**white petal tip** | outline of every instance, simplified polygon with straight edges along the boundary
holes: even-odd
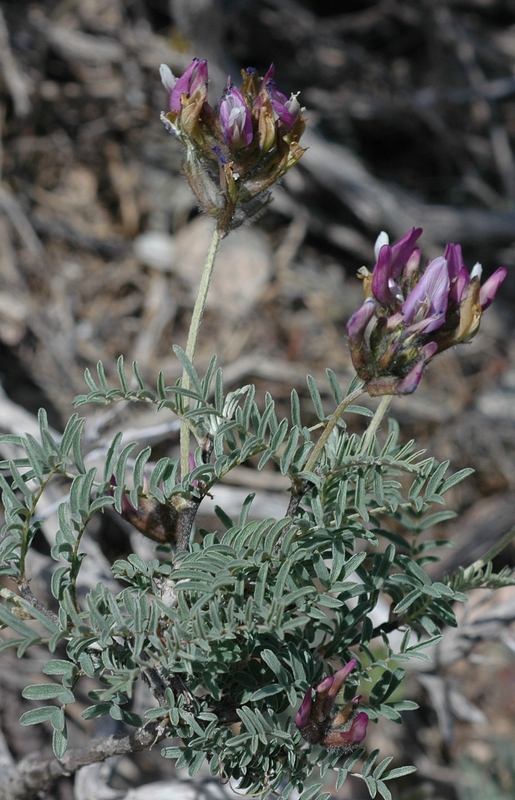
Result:
[[[376,260],[378,259],[381,248],[385,245],[389,245],[389,236],[385,231],[381,231],[381,232],[377,238],[375,244],[374,249]]]
[[[171,92],[175,86],[177,79],[173,74],[170,68],[165,64],[161,64],[159,69],[161,80],[165,89],[171,93]]]
[[[472,269],[470,276],[471,279],[476,278],[479,280],[481,280],[482,273],[483,269],[481,263],[477,262]]]

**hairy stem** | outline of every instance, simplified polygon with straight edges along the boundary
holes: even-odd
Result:
[[[353,403],[364,391],[364,385],[362,384],[343,399],[336,409],[315,446],[303,470],[307,472],[312,470],[316,464],[331,433],[337,424],[341,416],[347,407]]]
[[[44,606],[38,598],[36,598],[31,589],[28,581],[24,578],[20,578],[17,583],[20,594],[23,599],[36,609],[42,613],[52,622],[58,626],[60,622],[59,617],[52,611]]]
[[[206,258],[190,325],[186,347],[186,355],[191,362],[193,362],[207,297],[214,265],[222,235],[217,225],[213,232],[209,249]],[[188,420],[182,419],[180,433],[181,473],[183,478],[189,471],[190,435],[190,424]],[[186,389],[190,389],[190,377],[184,368],[180,385]],[[189,401],[185,396],[184,401],[184,410],[189,410]]]
[[[377,431],[390,405],[392,399],[392,395],[384,395],[381,400],[371,421],[365,433],[361,450],[365,454],[368,450],[373,438]]]
[[[59,469],[56,465],[50,472],[32,497],[31,503],[30,512],[27,516],[23,530],[20,551],[20,558],[19,581],[25,581],[26,573],[26,557],[32,538],[30,532],[34,514],[35,514],[37,505],[46,488]]]

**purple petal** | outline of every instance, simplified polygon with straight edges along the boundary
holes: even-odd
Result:
[[[186,71],[176,82],[170,94],[170,110],[176,112],[181,112],[181,98],[182,94],[190,95],[200,83],[208,83],[208,70],[207,61],[195,58]]]
[[[312,703],[311,688],[306,691],[306,693],[303,701],[298,712],[295,717],[295,724],[299,729],[303,729],[309,724],[310,720],[312,707]]]
[[[430,342],[422,348],[420,353],[421,357],[410,371],[395,387],[394,394],[401,395],[405,395],[413,393],[417,388],[426,365],[429,361],[436,353],[439,345],[435,342]]]
[[[411,325],[407,326],[405,330],[407,335],[422,334],[428,334],[440,328],[445,323],[445,317],[442,313],[428,316]]]
[[[276,67],[272,64],[263,79],[261,88],[265,90],[269,96],[276,119],[280,122],[284,130],[288,131],[292,129],[299,116],[301,108],[294,94],[289,98],[278,90],[273,79]]]
[[[359,347],[364,341],[364,334],[367,327],[375,312],[375,304],[373,300],[369,299],[356,311],[347,324],[347,331],[351,344]]]
[[[444,258],[447,259],[449,276],[451,282],[457,278],[461,270],[466,268],[465,267],[462,254],[462,249],[459,244],[447,243],[444,253]]]
[[[418,269],[420,254],[419,248],[415,248],[415,244],[422,232],[422,228],[414,228],[398,242],[391,246],[385,242],[389,239],[385,233],[381,233],[376,242],[375,248],[377,259],[373,274],[371,290],[373,294],[381,304],[387,306],[399,300],[397,287],[395,281],[403,272],[408,265],[410,273]]]
[[[316,691],[320,696],[325,697],[328,693],[334,681],[334,676],[326,676],[315,688]]]
[[[392,255],[392,249],[390,245],[385,244],[380,248],[376,265],[373,272],[371,290],[373,295],[382,305],[387,306],[394,302],[396,298],[390,287],[392,275],[391,269]]]
[[[437,342],[429,342],[421,348],[421,354],[423,358],[425,364],[427,364],[436,353],[438,349],[438,345]]]
[[[300,115],[302,108],[297,98],[298,93],[296,94],[291,94],[290,98],[286,101],[285,106],[286,110],[290,116],[291,120],[291,126],[292,128]]]
[[[386,331],[390,332],[402,325],[403,326],[405,325],[405,321],[403,313],[399,311],[385,318],[386,320]]]
[[[485,310],[490,306],[494,299],[497,291],[499,287],[504,280],[507,274],[507,270],[501,266],[489,277],[481,287],[479,295],[479,304],[483,312]]]
[[[219,105],[220,120],[222,127],[224,138],[228,146],[232,148],[240,149],[249,145],[252,141],[253,136],[252,123],[250,112],[243,96],[237,88],[228,86],[221,99]]]
[[[314,716],[316,719],[323,720],[327,719],[331,713],[337,695],[346,679],[350,673],[355,667],[357,662],[355,658],[350,660],[347,664],[331,676],[326,677],[322,682],[315,687],[316,695],[315,699]]]
[[[262,81],[262,88],[266,87],[267,83],[272,80],[275,73],[275,66],[272,62],[269,68]]]
[[[293,96],[289,99],[276,89],[274,85],[269,84],[267,88],[271,101],[273,110],[277,120],[281,123],[282,129],[287,132],[292,129],[300,113],[300,105]],[[292,111],[292,102],[294,110],[296,102],[296,110]]]
[[[360,743],[366,736],[369,719],[365,712],[359,712],[353,722],[350,730],[347,734],[351,743]]]
[[[438,257],[429,264],[421,279],[408,296],[401,308],[407,324],[416,323],[426,319],[428,323],[423,330],[427,333],[440,327],[444,322],[447,309],[450,285],[446,258]]]
[[[414,279],[419,270],[421,255],[421,251],[418,247],[413,249],[412,253],[407,260],[402,274],[404,283],[409,286],[412,285]]]
[[[410,232],[405,235],[402,239],[391,247],[391,277],[395,279],[400,276],[406,263],[412,254],[416,243],[423,231],[423,228],[413,228]]]
[[[462,266],[457,276],[451,284],[451,287],[449,295],[449,299],[457,303],[461,303],[466,297],[471,278],[466,268]]]
[[[420,359],[405,377],[397,383],[394,390],[394,394],[399,395],[407,395],[413,393],[417,388],[423,373],[425,365],[424,359]]]
[[[343,667],[332,676],[333,682],[329,689],[327,696],[328,698],[335,699],[343,684],[348,676],[356,666],[357,661],[354,657]],[[318,693],[318,686],[317,691]]]
[[[360,742],[365,738],[367,731],[367,727],[369,719],[365,712],[360,712],[354,720],[349,730],[331,730],[327,733],[321,743],[327,747],[347,748]]]

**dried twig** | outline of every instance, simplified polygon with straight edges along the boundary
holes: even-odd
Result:
[[[301,168],[309,171],[315,180],[333,192],[372,230],[377,231],[384,227],[395,236],[399,237],[412,227],[419,225],[424,229],[425,244],[430,256],[431,247],[450,241],[459,241],[463,244],[510,241],[515,235],[515,215],[510,211],[496,211],[425,204],[407,191],[395,190],[368,172],[363,163],[348,148],[327,142],[317,132],[309,131],[303,138],[303,144],[309,148],[301,161]]]
[[[126,736],[114,736],[94,740],[84,747],[68,750],[61,760],[41,752],[32,754],[23,759],[17,766],[0,774],[0,800],[33,800],[39,796],[61,777],[72,775],[82,767],[103,761],[109,757],[140,751],[165,738],[166,734],[160,730],[157,723],[152,723]]]
[[[29,221],[18,200],[8,191],[4,188],[0,186],[0,211],[4,212],[10,220],[28,251],[35,255],[41,255],[43,251],[43,246],[32,225]]]
[[[20,71],[13,56],[10,45],[8,31],[4,16],[0,6],[0,67],[3,73],[6,84],[13,101],[16,116],[23,117],[29,113],[31,109],[31,103],[29,97],[26,80]]]

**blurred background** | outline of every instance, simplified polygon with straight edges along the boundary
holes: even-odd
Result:
[[[441,254],[447,241],[462,243],[468,268],[481,261],[486,276],[503,264],[509,275],[473,343],[442,355],[430,366],[415,395],[392,403],[405,440],[413,437],[456,470],[472,465],[476,474],[454,489],[450,502],[460,517],[430,535],[451,538],[455,545],[433,569],[434,578],[477,559],[515,524],[515,0],[68,0],[34,3],[4,0],[0,5],[0,114],[1,134],[0,242],[0,433],[32,432],[38,407],[46,407],[53,428],[61,431],[75,396],[85,390],[83,372],[102,358],[108,376],[115,376],[117,356],[138,360],[143,378],[152,385],[161,369],[170,383],[181,374],[171,343],[183,346],[210,230],[180,172],[181,148],[158,119],[168,100],[157,73],[161,62],[180,75],[194,56],[209,59],[211,103],[217,102],[229,74],[237,84],[241,67],[254,66],[262,76],[273,61],[279,90],[297,92],[310,122],[302,144],[310,148],[298,166],[288,173],[260,221],[231,235],[222,248],[198,350],[199,372],[216,351],[224,368],[226,389],[254,381],[260,398],[269,390],[285,415],[293,386],[309,406],[306,373],[326,387],[325,366],[334,369],[345,386],[352,374],[344,324],[361,302],[360,265],[374,266],[373,243],[381,229],[397,240],[414,225],[423,226],[422,251],[429,258]],[[448,631],[432,665],[422,663],[407,680],[404,694],[421,704],[400,727],[391,723],[373,730],[367,741],[400,764],[416,764],[419,772],[391,787],[396,799],[503,800],[515,797],[515,592],[508,588],[496,593],[472,593],[459,634]],[[0,716],[6,748],[17,759],[49,742],[44,726],[20,729],[16,719],[29,705],[18,696],[40,665],[37,654],[16,665],[7,650],[0,661]],[[50,796],[61,799],[129,798],[128,789],[172,775],[172,765],[152,753],[119,760],[91,783],[63,779]],[[177,420],[162,421],[146,408],[87,409],[90,446],[121,428],[171,455],[177,448]],[[285,513],[287,493],[274,471],[256,473],[252,466],[234,471],[214,499],[230,511],[251,490],[259,490],[264,516]],[[130,550],[134,534],[110,517],[98,522],[91,538],[108,561]],[[350,781],[335,796],[349,800],[368,796],[364,785]],[[87,728],[77,715],[75,743],[103,732]],[[509,547],[496,561],[496,567],[514,566],[515,548]]]

